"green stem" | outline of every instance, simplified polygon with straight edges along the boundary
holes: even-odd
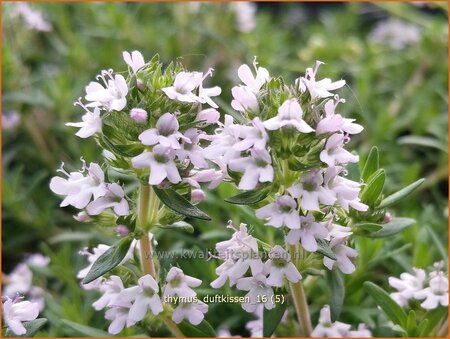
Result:
[[[151,186],[146,185],[141,183],[139,187],[138,215],[137,218],[137,226],[144,230],[144,234],[140,240],[140,250],[142,269],[145,274],[150,274],[157,281],[157,276],[153,258],[153,253],[151,241],[148,233],[151,228],[156,222],[156,218],[159,206],[159,201]]]
[[[173,320],[167,317],[164,317],[163,320],[165,324],[175,336],[176,337],[180,337],[182,338],[186,336],[181,332],[181,331],[175,322],[171,321]]]
[[[289,283],[291,293],[298,320],[303,332],[303,336],[307,337],[311,337],[312,328],[307,301],[301,281],[295,283]],[[289,245],[289,250],[295,266],[299,268],[300,253],[302,253],[302,249],[297,246],[293,245]]]
[[[444,322],[439,329],[437,333],[437,337],[447,337],[449,332],[448,331],[448,318],[446,318]]]

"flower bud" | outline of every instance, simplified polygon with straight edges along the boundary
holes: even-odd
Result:
[[[122,225],[118,225],[116,229],[116,233],[119,237],[123,237],[127,235],[128,235],[129,231],[127,227],[128,226]]]
[[[144,109],[138,108],[133,108],[130,112],[130,118],[136,122],[137,123],[144,123],[147,121],[148,113]]]
[[[392,217],[391,213],[387,212],[386,212],[384,216],[383,224],[384,223],[390,223],[388,222],[392,221]]]
[[[143,91],[145,88],[145,84],[143,80],[139,79],[137,79],[136,82],[136,86],[139,90]]]
[[[201,189],[193,189],[191,193],[191,202],[194,203],[200,202],[204,200],[205,198],[205,194],[203,190]]]
[[[74,219],[80,222],[86,222],[90,221],[90,216],[84,211],[80,211],[78,214],[73,216]]]
[[[215,109],[211,108],[200,111],[197,115],[196,120],[199,121],[206,121],[206,123],[211,124],[216,124],[220,117],[220,113]]]

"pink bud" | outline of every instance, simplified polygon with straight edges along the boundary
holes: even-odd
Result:
[[[148,113],[144,109],[138,108],[133,108],[130,112],[130,118],[136,122],[137,123],[144,123],[147,121]]]
[[[191,193],[191,202],[194,203],[200,202],[204,200],[205,198],[205,194],[203,190],[201,189],[193,189]]]
[[[116,234],[121,237],[128,235],[129,231],[127,227],[124,225],[118,225],[116,229]]]
[[[90,221],[90,217],[85,211],[81,211],[76,215],[73,216],[74,219],[80,222],[86,222]]]
[[[200,111],[197,115],[196,120],[197,121],[206,121],[206,123],[211,124],[217,123],[220,117],[220,113],[215,109],[211,108]]]
[[[388,212],[386,212],[384,216],[384,218],[383,222],[385,223],[389,223],[392,219],[392,215]]]
[[[136,84],[137,88],[142,91],[145,89],[145,82],[144,84],[143,80],[139,79],[137,79]]]

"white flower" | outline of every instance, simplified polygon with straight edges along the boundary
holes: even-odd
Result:
[[[91,253],[87,248],[80,252],[81,255],[87,256],[89,264],[88,266],[78,272],[77,277],[79,279],[84,279],[92,268],[92,266],[97,259],[111,247],[104,244],[100,244],[93,248]],[[94,289],[98,289],[103,282],[104,278],[100,277],[87,284],[81,284],[82,288],[89,290]]]
[[[11,15],[15,16],[20,15],[24,21],[28,29],[30,29],[44,32],[48,32],[52,31],[52,27],[51,23],[45,20],[41,11],[31,8],[28,3],[24,2],[18,2],[15,6]]]
[[[418,291],[423,289],[423,286],[426,275],[425,271],[417,268],[413,268],[414,275],[406,272],[401,274],[399,278],[389,277],[389,285],[393,287],[399,291],[392,293],[391,292],[390,297],[403,307],[407,305],[409,300],[414,297],[414,293]]]
[[[234,123],[233,117],[229,115],[225,115],[224,123],[218,122],[219,127],[215,131],[215,135],[208,136],[211,141],[210,145],[204,149],[206,158],[214,161],[217,163],[222,163],[227,164],[231,159],[238,158],[241,152],[233,148],[236,143],[240,141],[239,137],[241,134],[241,130],[242,126]]]
[[[349,152],[343,148],[344,141],[348,139],[344,134],[336,133],[329,137],[326,142],[324,150],[320,152],[320,160],[325,163],[330,167],[333,167],[339,164],[355,163],[359,161],[359,156],[353,154]]]
[[[255,3],[247,2],[232,2],[231,5],[232,9],[236,12],[236,19],[237,29],[242,32],[246,33],[252,31],[256,26],[256,15],[257,7]]]
[[[109,208],[113,208],[114,212],[119,216],[125,216],[129,214],[129,206],[124,194],[122,187],[115,183],[110,183],[112,184],[107,184],[106,189],[107,191],[105,195],[93,201],[86,206],[86,210],[89,215],[97,215],[104,211],[105,209]]]
[[[320,211],[319,202],[326,205],[333,205],[336,200],[334,193],[330,190],[322,186],[323,182],[323,178],[322,173],[318,170],[312,170],[303,174],[299,182],[288,189],[288,192],[295,198],[301,198],[300,206],[304,209],[316,211]]]
[[[257,317],[256,319],[251,321],[246,324],[246,329],[250,331],[250,337],[262,338],[263,336],[263,317],[264,307],[262,304],[258,304],[256,310],[252,313]]]
[[[205,124],[214,124],[218,122],[220,117],[220,114],[216,109],[212,108],[208,108],[203,110],[198,113],[195,120],[198,121],[203,121],[207,123]]]
[[[205,101],[193,93],[194,89],[195,89],[201,85],[202,81],[203,74],[200,72],[186,72],[182,71],[176,75],[173,86],[164,88],[162,90],[169,98],[173,100],[177,100],[183,102],[191,102],[189,103],[198,102],[203,102]]]
[[[129,317],[129,311],[132,303],[130,303],[123,305],[117,305],[110,307],[105,313],[105,318],[112,321],[108,329],[108,333],[115,335],[121,332],[125,326],[129,327],[134,325],[137,322],[132,320]]]
[[[158,185],[166,178],[173,183],[177,183],[181,181],[180,175],[174,161],[175,155],[172,149],[160,145],[156,145],[151,152],[144,152],[136,157],[132,158],[132,165],[136,168],[150,168],[149,185]]]
[[[92,112],[82,103],[81,99],[73,105],[78,105],[84,109],[85,109],[85,113],[82,117],[82,122],[73,123],[69,122],[64,125],[74,127],[79,127],[80,129],[75,135],[81,138],[86,138],[91,136],[97,133],[102,131],[102,120],[100,114],[100,110],[98,107],[94,107],[94,111]]]
[[[202,282],[201,280],[184,274],[184,273],[180,268],[176,267],[172,267],[167,274],[166,281],[167,283],[164,289],[164,297],[169,296],[190,297],[194,297],[197,293],[191,287],[198,287]]]
[[[129,114],[131,119],[137,123],[140,124],[146,123],[147,121],[148,115],[147,111],[141,108],[132,108]]]
[[[199,145],[200,138],[204,133],[199,130],[195,128],[190,128],[184,133],[180,149],[176,149],[175,153],[180,161],[184,161],[188,158],[192,164],[198,168],[207,168],[208,164],[205,159],[204,154],[204,150]]]
[[[278,111],[278,115],[270,119],[263,122],[264,126],[269,130],[276,130],[283,127],[289,127],[294,128],[303,133],[309,133],[315,130],[307,124],[302,118],[303,114],[301,107],[296,99],[288,99],[279,107]]]
[[[269,182],[273,181],[274,171],[271,165],[272,161],[270,154],[264,149],[260,149],[252,148],[250,151],[250,157],[234,159],[230,160],[229,167],[231,170],[244,173],[239,183],[239,189],[246,190],[254,189],[259,182]]]
[[[242,140],[233,145],[233,148],[238,151],[243,151],[247,150],[252,147],[259,149],[264,149],[269,138],[264,126],[260,119],[257,117],[252,120],[252,126],[243,126],[239,131],[239,136]]]
[[[360,133],[364,129],[361,125],[354,123],[355,119],[351,119],[343,118],[340,114],[336,114],[335,110],[337,106],[340,102],[345,102],[345,100],[337,98],[335,102],[331,99],[326,102],[324,106],[326,117],[320,120],[316,128],[316,134],[328,133],[332,133],[336,132],[341,131],[345,132],[349,134],[356,134]]]
[[[267,205],[256,210],[256,216],[260,219],[267,219],[267,224],[276,228],[280,228],[284,225],[291,229],[296,229],[300,228],[300,217],[297,211],[297,204],[293,198],[288,195],[284,195],[277,198],[275,202]]]
[[[266,282],[269,286],[280,287],[283,285],[283,279],[285,276],[287,280],[293,283],[300,281],[302,277],[298,270],[295,266],[291,261],[291,257],[289,253],[280,246],[276,244],[269,253],[269,260],[265,264],[267,272],[270,272]]]
[[[256,74],[256,76],[254,76],[249,66],[245,64],[241,65],[238,69],[238,75],[240,79],[245,85],[249,89],[254,93],[258,93],[261,88],[270,78],[269,73],[266,68],[260,67],[257,66],[256,57],[255,58],[253,64]]]
[[[112,275],[112,276],[101,284],[99,288],[103,295],[96,301],[93,304],[94,309],[98,311],[108,306],[114,306],[115,302],[118,297],[120,293],[124,288],[123,282],[119,276]]]
[[[357,330],[353,330],[348,333],[348,337],[353,338],[371,338],[372,336],[372,334],[370,330],[368,329],[366,324],[360,323],[358,326]]]
[[[128,87],[125,78],[119,74],[113,76],[112,70],[102,71],[102,72],[97,78],[103,80],[103,85],[98,82],[90,82],[85,89],[86,93],[85,100],[92,102],[88,106],[100,107],[109,110],[121,111],[125,107],[127,102],[126,97],[128,93]]]
[[[29,301],[19,301],[13,300],[7,297],[2,306],[2,314],[5,321],[7,327],[16,335],[20,336],[25,335],[27,331],[21,322],[27,321],[31,321],[37,318],[39,314],[39,308],[37,304]]]
[[[132,69],[134,73],[137,73],[145,64],[144,58],[140,52],[135,50],[130,54],[129,52],[125,51],[123,53],[123,58],[127,65]]]
[[[65,199],[61,202],[60,206],[63,207],[71,205],[79,209],[86,207],[92,198],[95,200],[107,193],[106,187],[104,181],[104,173],[98,164],[92,162],[88,168],[83,160],[83,169],[79,172],[73,172],[67,173],[64,169],[64,163],[62,163],[61,168],[57,171],[66,175],[67,179],[59,177],[52,177],[50,184],[50,189],[55,193],[59,195],[66,195]],[[87,170],[87,175],[82,174]]]
[[[351,259],[358,257],[358,252],[354,249],[350,247],[346,246],[346,238],[333,238],[330,243],[330,247],[338,260],[334,260],[324,256],[323,262],[326,267],[331,270],[336,266],[345,274],[349,274],[355,272],[355,266]]]
[[[28,257],[25,262],[27,265],[31,265],[33,267],[37,267],[42,268],[47,267],[50,262],[50,258],[42,255],[43,254],[37,253],[29,256]]]
[[[231,103],[232,108],[240,112],[253,111],[257,111],[259,107],[256,95],[252,91],[251,89],[245,86],[236,86],[232,88],[232,93],[233,99]]]
[[[328,230],[322,223],[316,222],[313,213],[309,212],[305,217],[300,217],[300,229],[291,229],[286,236],[286,241],[290,244],[294,245],[301,241],[302,247],[306,250],[312,252],[316,252],[318,247],[316,239],[325,239],[328,234]]]
[[[179,127],[179,124],[175,114],[169,113],[164,113],[158,120],[156,124],[156,128],[149,129],[143,132],[139,136],[139,140],[145,145],[154,145],[159,143],[163,146],[167,147],[171,147],[173,149],[177,149],[181,147],[178,140],[183,135],[178,131]]]
[[[13,112],[2,112],[2,128],[3,130],[12,131],[19,127],[21,123],[21,117],[19,113],[15,111],[11,111]]]
[[[163,311],[163,308],[161,300],[158,294],[159,288],[157,283],[151,275],[148,274],[138,279],[138,285],[124,289],[120,293],[118,297],[121,303],[133,302],[132,306],[130,307],[128,316],[130,320],[135,322],[140,321],[144,318],[149,308],[153,314],[157,315]]]
[[[301,92],[304,93],[307,89],[309,92],[312,100],[315,100],[317,98],[325,98],[333,95],[330,91],[338,89],[345,85],[345,80],[340,80],[333,83],[331,79],[327,78],[321,79],[323,80],[316,81],[315,77],[318,69],[323,62],[316,61],[314,69],[308,68],[306,71],[305,77],[302,77],[296,80],[296,84],[298,85]]]
[[[216,96],[217,96],[221,94],[221,88],[217,86],[216,86],[209,88],[205,88],[203,87],[203,83],[204,79],[208,76],[212,76],[213,69],[211,67],[202,78],[202,80],[199,85],[199,95],[198,95],[201,100],[202,103],[206,103],[212,107],[214,108],[218,108],[218,105],[210,98]]]
[[[4,283],[6,283],[2,290],[3,295],[13,298],[18,294],[24,295],[28,293],[32,287],[32,282],[33,274],[28,265],[23,263],[19,263],[13,270],[10,274],[4,277]]]
[[[325,305],[320,312],[319,322],[311,334],[311,337],[323,337],[328,338],[347,337],[351,328],[351,325],[336,321],[337,322],[332,322],[331,319],[330,309],[328,305]]]
[[[428,310],[437,308],[440,305],[447,307],[449,298],[448,293],[448,279],[442,271],[438,271],[430,273],[431,278],[429,282],[429,287],[418,291],[414,293],[414,298],[420,300],[426,299],[421,303],[421,307]]]
[[[202,322],[204,318],[204,313],[208,312],[208,305],[200,301],[189,303],[180,303],[174,310],[172,316],[173,321],[178,324],[186,318],[192,325],[198,325]]]
[[[263,304],[265,308],[269,310],[275,307],[275,305],[273,302],[273,297],[274,293],[272,288],[269,285],[265,273],[260,273],[251,277],[241,278],[237,281],[236,287],[241,290],[249,292],[245,296],[249,298],[249,302],[245,302],[241,304],[243,309],[248,312],[254,312],[256,309],[259,303]]]
[[[419,27],[415,25],[401,20],[391,18],[386,20],[380,21],[369,35],[369,39],[377,43],[385,45],[389,45],[393,49],[398,50],[403,48],[409,45],[416,43],[420,40],[421,31]]]

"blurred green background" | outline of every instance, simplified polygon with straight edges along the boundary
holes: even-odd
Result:
[[[72,103],[84,93],[84,86],[102,69],[126,70],[121,51],[140,50],[148,61],[156,52],[166,64],[179,56],[190,70],[216,69],[211,83],[222,86],[224,100],[219,101],[221,113],[230,112],[231,87],[237,82],[236,70],[241,63],[251,63],[256,55],[261,66],[266,67],[273,76],[281,75],[292,82],[317,60],[325,61],[319,72],[320,77],[344,78],[348,85],[338,93],[348,101],[341,108],[348,117],[356,118],[366,129],[350,144],[364,159],[373,145],[377,145],[381,153],[381,164],[389,175],[384,194],[389,194],[422,177],[427,179],[416,193],[390,210],[392,215],[415,218],[418,223],[396,237],[383,240],[361,238],[358,244],[360,252],[356,272],[346,278],[347,293],[341,321],[383,325],[385,319],[360,287],[363,281],[370,280],[387,288],[387,276],[396,276],[412,267],[426,267],[439,260],[447,260],[448,152],[448,8],[445,2],[417,5],[410,3],[265,3],[241,5],[225,3],[31,3],[28,7],[40,11],[48,26],[33,28],[15,4],[2,2],[2,271],[7,273],[29,253],[39,252],[51,257],[51,265],[35,274],[36,284],[45,289],[46,307],[42,315],[51,320],[39,336],[81,335],[77,331],[62,324],[61,318],[101,329],[108,328],[101,312],[95,312],[90,305],[99,295],[81,290],[75,275],[87,262],[77,253],[83,246],[114,242],[113,230],[77,223],[71,216],[77,212],[71,208],[59,209],[60,199],[50,192],[47,184],[62,161],[76,169],[81,155],[89,162],[101,160],[101,150],[93,141],[76,138],[73,128],[63,126],[66,121],[80,121],[81,112]],[[159,248],[172,250],[213,248],[215,243],[231,235],[225,228],[227,219],[251,224],[256,235],[266,238],[272,236],[247,208],[221,203],[235,191],[225,184],[210,193],[200,207],[212,217],[212,222],[191,221],[197,227],[194,234],[178,232],[158,234]],[[212,304],[206,318],[215,327],[229,327],[232,334],[248,335],[244,324],[255,317],[241,310],[238,304]],[[211,292],[208,286],[214,278],[215,261],[177,261],[185,272],[204,280],[201,293]],[[314,324],[322,305],[329,302],[329,294],[323,280],[308,287]],[[382,325],[374,334],[388,336],[396,334]],[[289,324],[282,324],[277,335],[289,335]],[[139,334],[141,329],[128,329],[123,335]],[[167,336],[163,327],[154,333]],[[223,293],[235,293],[225,288]]]

